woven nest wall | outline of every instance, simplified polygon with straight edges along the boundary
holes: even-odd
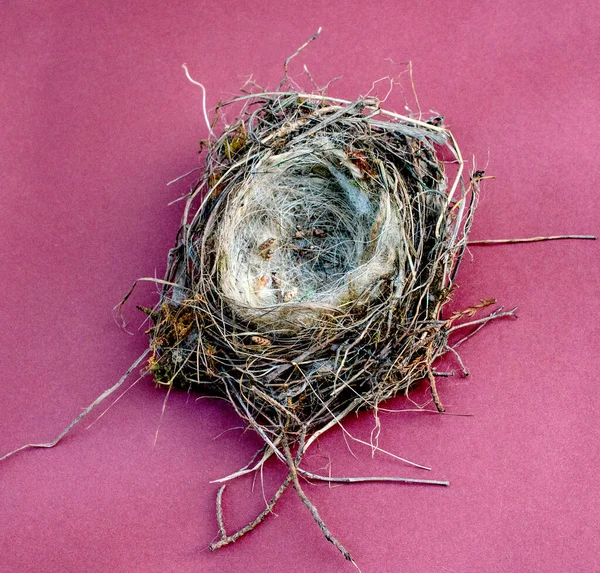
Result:
[[[445,320],[441,312],[452,291],[453,278],[465,244],[475,196],[462,182],[462,159],[453,138],[438,117],[426,122],[380,109],[377,99],[345,101],[314,94],[279,92],[240,97],[223,105],[244,104],[238,120],[207,144],[206,172],[189,198],[177,245],[171,252],[160,305],[152,314],[150,369],[159,383],[189,385],[225,396],[275,452],[283,442],[295,443],[360,408],[371,408],[427,377],[440,410],[431,363],[447,349],[447,335],[453,319]],[[455,176],[449,183],[441,149],[449,150]],[[203,198],[194,213],[196,199]]]

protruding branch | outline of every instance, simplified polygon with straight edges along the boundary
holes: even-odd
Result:
[[[512,244],[519,243],[538,242],[556,240],[596,240],[598,237],[591,235],[561,235],[557,236],[543,236],[527,238],[503,239],[473,240],[466,242],[470,246],[480,246],[498,244]]]
[[[316,508],[308,498],[299,483],[296,463],[293,458],[290,451],[289,447],[286,442],[284,445],[284,451],[290,470],[293,486],[300,498],[308,509],[327,540],[331,542],[342,554],[349,561],[356,565],[347,549],[333,536],[320,516]]]

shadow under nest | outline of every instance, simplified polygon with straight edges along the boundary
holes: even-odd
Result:
[[[299,468],[302,457],[313,441],[353,411],[376,408],[378,403],[408,390],[418,381],[428,379],[436,408],[443,412],[432,363],[449,350],[448,337],[454,329],[495,318],[498,312],[478,321],[459,322],[493,301],[445,317],[442,312],[452,293],[455,275],[464,250],[476,202],[479,173],[464,182],[461,152],[438,116],[427,121],[383,110],[375,97],[351,101],[292,91],[243,95],[221,105],[241,108],[234,123],[225,127],[221,136],[203,143],[207,151],[205,172],[189,196],[175,248],[171,250],[160,302],[151,315],[149,370],[158,383],[169,387],[176,385],[223,396],[266,443],[247,466],[229,478],[256,471],[273,454],[289,468],[288,476],[257,518],[233,535],[226,534],[221,504],[223,485],[216,496],[220,540],[210,545],[213,550],[235,541],[265,518],[291,483],[329,540],[351,561],[351,555],[331,534],[300,486],[298,476],[335,481]],[[447,171],[455,173],[451,183]]]

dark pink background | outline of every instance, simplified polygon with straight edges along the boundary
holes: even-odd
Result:
[[[197,141],[207,136],[201,115],[201,92],[184,78],[182,63],[207,87],[209,107],[234,93],[249,75],[272,89],[280,79],[283,60],[321,25],[323,36],[291,66],[292,77],[309,86],[301,65],[306,62],[319,83],[344,75],[329,93],[350,99],[368,91],[375,79],[402,71],[411,59],[421,107],[444,114],[466,156],[497,177],[484,186],[472,238],[598,232],[600,6],[597,1],[336,2],[192,1],[164,2],[3,1],[0,34],[1,314],[0,453],[32,440],[50,440],[86,405],[115,382],[147,345],[134,305],[154,302],[153,287],[139,289],[128,311],[133,337],[116,326],[111,310],[138,276],[162,276],[183,204],[166,205],[187,191],[193,176],[166,188],[166,183],[198,165]],[[470,417],[382,412],[381,447],[434,468],[420,472],[354,443],[352,457],[339,430],[332,431],[308,457],[309,468],[331,465],[333,475],[399,475],[450,479],[451,488],[374,484],[334,487],[305,486],[332,531],[345,543],[364,572],[600,571],[598,470],[600,461],[598,370],[600,245],[589,241],[474,248],[461,267],[454,305],[457,310],[486,296],[519,307],[519,318],[491,325],[461,348],[472,377],[440,381],[440,393],[450,412],[474,414]],[[134,387],[87,432],[81,424],[57,449],[22,454],[0,465],[0,571],[46,572],[353,571],[322,535],[296,496],[289,491],[260,529],[214,555],[206,549],[217,533],[212,480],[244,466],[260,440],[235,428],[240,423],[226,403],[172,393],[154,446],[164,395],[148,379]],[[232,484],[224,494],[228,529],[240,527],[264,507],[259,475],[253,492],[251,478]],[[406,100],[415,110],[406,74],[386,105],[402,112]],[[366,413],[348,421],[348,430],[368,441],[374,418]],[[282,468],[273,462],[264,471],[264,491],[270,496],[283,476]],[[408,405],[400,398],[384,406],[399,409]],[[414,399],[422,403],[428,394],[421,388]]]

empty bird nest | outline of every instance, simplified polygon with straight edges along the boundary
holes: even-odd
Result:
[[[236,120],[204,144],[207,154],[204,174],[189,196],[175,248],[171,251],[160,303],[152,313],[150,370],[159,384],[189,386],[225,397],[265,442],[264,450],[234,477],[257,469],[272,454],[287,464],[290,473],[255,525],[266,515],[288,484],[292,483],[329,539],[350,559],[348,552],[333,538],[302,491],[297,475],[319,478],[299,467],[303,454],[316,437],[356,410],[376,408],[380,402],[404,392],[421,379],[428,380],[436,407],[443,412],[432,363],[448,350],[449,333],[466,324],[458,320],[476,310],[444,316],[443,311],[452,294],[455,274],[465,247],[476,199],[479,172],[464,182],[462,157],[453,136],[436,116],[427,121],[383,110],[375,97],[346,101],[315,93],[280,91],[239,96],[219,107],[237,106]],[[220,536],[213,549],[236,540],[245,530],[227,536],[222,518],[220,489],[217,502]]]

